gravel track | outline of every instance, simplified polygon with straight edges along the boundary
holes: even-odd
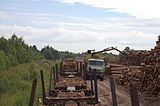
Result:
[[[98,85],[98,98],[100,103],[97,105],[95,106],[112,106],[112,99],[111,94],[110,83],[108,78],[105,78],[104,81],[99,81],[99,79],[97,83]],[[116,84],[116,88],[117,100],[118,106],[131,106],[131,102],[130,98],[129,89],[128,89]],[[152,102],[147,102],[147,100],[144,104],[144,98],[140,93],[139,96],[140,106],[160,106],[160,103],[159,102],[155,102],[151,101]],[[90,81],[87,81],[88,86],[90,86]]]

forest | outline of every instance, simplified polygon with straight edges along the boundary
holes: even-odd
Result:
[[[79,53],[73,53],[66,51],[60,51],[56,50],[52,47],[48,45],[49,46],[46,46],[40,50],[37,49],[36,45],[31,46],[27,45],[21,37],[16,37],[18,36],[14,34],[9,38],[7,39],[3,37],[0,37],[0,71],[3,70],[7,69],[7,68],[18,65],[18,64],[27,63],[34,61],[45,60],[43,59],[52,60],[56,60],[66,58],[77,56],[81,56],[81,54]]]
[[[0,70],[3,70],[16,65],[23,63],[25,63],[33,61],[42,60],[43,58],[43,56],[39,53],[35,51],[34,51],[31,49],[30,48],[27,44],[25,44],[23,39],[22,38],[18,38],[15,34],[10,37],[12,38],[7,39],[3,37],[0,38]]]

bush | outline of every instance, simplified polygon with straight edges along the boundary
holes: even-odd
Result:
[[[4,51],[0,51],[0,71],[4,70],[6,66],[6,63],[5,65],[6,61],[5,57],[6,59]]]
[[[1,77],[0,80],[0,86],[1,84],[0,89],[0,94],[7,92],[9,89],[9,79],[8,81],[7,77]]]
[[[39,75],[37,71],[36,72],[36,68],[35,65],[31,64],[29,68],[29,79],[32,80],[39,77],[37,76]]]

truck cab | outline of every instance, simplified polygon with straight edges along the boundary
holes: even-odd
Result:
[[[87,68],[86,66],[86,71],[89,72],[90,71],[89,68],[92,68],[90,69],[96,71],[96,74],[98,78],[99,78],[102,82],[104,78],[105,68],[105,64],[104,60],[98,59],[88,59],[88,60],[86,64]],[[88,73],[86,73],[86,78],[89,78],[90,76],[90,74]]]

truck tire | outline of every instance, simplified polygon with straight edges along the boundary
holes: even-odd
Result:
[[[89,76],[88,75],[85,76],[87,81],[88,79],[89,81]]]
[[[100,81],[103,81],[105,79],[102,77],[101,76]]]

